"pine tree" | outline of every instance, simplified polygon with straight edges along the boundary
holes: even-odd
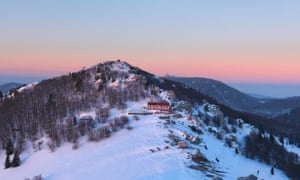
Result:
[[[260,134],[264,134],[265,132],[264,126],[260,124],[259,127],[259,132]]]
[[[208,105],[205,105],[204,107],[204,111],[207,112],[209,111]]]
[[[18,167],[20,164],[20,160],[19,153],[17,152],[15,152],[13,160],[11,164],[12,167]]]
[[[237,147],[235,149],[235,153],[238,154],[239,154],[239,151]]]
[[[284,144],[284,139],[282,135],[281,135],[279,139],[280,142],[283,146]]]
[[[4,95],[3,94],[1,90],[0,91],[0,99],[2,99]]]
[[[11,168],[11,164],[10,160],[9,155],[6,156],[5,165],[5,169],[9,168],[10,166]]]
[[[270,134],[270,137],[269,138],[272,143],[276,142],[275,141],[274,135],[272,131]]]
[[[272,167],[271,170],[271,174],[274,175],[274,167]]]
[[[73,122],[73,126],[77,126],[77,119],[74,115]]]
[[[12,155],[14,151],[14,147],[11,139],[9,139],[6,145],[6,152],[7,156]]]

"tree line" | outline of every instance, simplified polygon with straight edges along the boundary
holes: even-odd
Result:
[[[244,153],[246,157],[253,159],[258,159],[258,160],[266,163],[283,170],[290,178],[295,179],[299,179],[300,175],[300,163],[299,158],[297,154],[292,152],[288,152],[284,147],[284,141],[280,140],[281,145],[277,143],[273,134],[271,133],[267,135],[261,132],[257,132],[253,131],[245,138],[245,142]],[[274,168],[273,171],[274,174]]]
[[[21,153],[23,144],[25,140],[29,140],[33,143],[38,139],[46,135],[52,140],[47,144],[51,148],[56,148],[66,141],[75,143],[79,136],[90,134],[91,140],[96,136],[92,132],[93,128],[92,123],[83,123],[79,121],[78,116],[80,112],[89,111],[95,111],[97,116],[96,123],[104,123],[108,121],[109,115],[109,110],[112,108],[126,109],[126,101],[136,101],[149,95],[146,84],[147,80],[141,75],[136,75],[136,80],[132,81],[126,81],[128,74],[127,72],[121,72],[112,70],[112,63],[100,64],[89,69],[47,80],[43,80],[34,87],[30,89],[26,89],[20,92],[17,89],[9,93],[9,95],[0,99],[0,142],[4,151],[10,141],[16,147],[20,148],[17,154]],[[112,120],[111,128],[116,126],[119,127],[127,120],[121,117],[120,120]],[[121,86],[110,86],[115,80],[120,80]],[[103,133],[107,136],[107,132],[104,128],[97,133],[102,135]],[[130,69],[128,73],[134,73],[134,69]]]

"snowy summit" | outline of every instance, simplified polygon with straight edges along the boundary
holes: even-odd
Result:
[[[86,70],[32,84],[21,90],[12,98],[5,98],[0,102],[1,140],[4,148],[0,152],[0,158],[3,162],[4,167],[0,169],[0,179],[41,179],[52,180],[79,179],[208,179],[220,179],[229,180],[250,177],[260,179],[270,179],[279,180],[289,179],[285,172],[274,166],[256,158],[251,158],[252,154],[247,149],[247,140],[256,137],[259,133],[259,128],[246,122],[241,118],[233,118],[223,112],[220,106],[199,97],[205,97],[175,82],[159,78],[121,61],[110,61],[92,67]],[[299,155],[299,149],[291,145],[287,145],[288,149]],[[14,166],[12,162],[17,157],[21,158],[18,166]],[[265,131],[262,138],[272,136]],[[278,137],[274,136],[275,142],[279,143]],[[193,100],[188,97],[196,93]],[[12,107],[18,112],[11,112]],[[1,120],[8,119],[10,123]]]

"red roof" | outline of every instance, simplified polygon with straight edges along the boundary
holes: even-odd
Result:
[[[156,105],[165,106],[169,106],[169,103],[167,102],[148,102],[148,105]]]

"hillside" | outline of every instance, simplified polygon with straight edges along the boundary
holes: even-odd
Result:
[[[163,115],[131,116],[128,128],[117,132],[110,137],[103,139],[99,142],[89,143],[87,137],[81,137],[78,142],[78,149],[74,149],[73,145],[68,143],[59,148],[53,152],[48,149],[46,144],[47,138],[42,139],[43,143],[39,149],[28,149],[21,155],[22,163],[20,167],[13,169],[0,169],[0,175],[1,179],[23,179],[41,175],[45,179],[82,179],[82,177],[89,179],[123,179],[201,179],[221,178],[230,180],[253,174],[263,179],[288,179],[280,170],[276,169],[274,175],[270,174],[270,166],[253,160],[247,159],[240,154],[235,153],[234,147],[225,146],[222,141],[217,139],[213,132],[209,133],[209,127],[212,128],[215,126],[204,127],[204,123],[201,119],[197,120],[189,120],[188,115],[183,112],[178,112],[183,116],[179,118],[173,117],[169,119],[162,119]],[[142,101],[134,103],[128,103],[126,111],[112,110],[111,117],[121,115],[126,116],[128,111],[142,110],[147,101]],[[198,163],[197,160],[192,160],[198,148],[202,154],[203,162]],[[251,126],[245,125],[244,132],[239,128],[236,134],[242,138],[241,134],[246,134],[251,130]],[[198,131],[204,131],[200,135],[189,128],[197,123],[201,123],[203,127],[198,128]],[[175,141],[185,142],[189,148],[179,148]],[[192,141],[192,139],[186,139],[186,135],[200,137],[199,142]],[[0,158],[4,160],[5,154],[1,153]]]
[[[254,106],[258,104],[260,100],[248,95],[241,92],[219,81],[214,80],[205,78],[192,78],[176,77],[168,76],[170,77],[166,77],[166,78],[171,80],[180,82],[186,85],[195,89],[200,92],[209,96],[215,99],[220,103],[230,107],[237,110],[244,110],[250,107]]]
[[[295,108],[297,109],[294,109],[289,112],[273,118],[273,120],[278,122],[285,121],[287,125],[282,128],[289,132],[291,128],[294,129],[293,134],[291,140],[292,142],[292,138],[295,141],[299,141],[297,140],[300,135],[299,131],[300,125],[300,118],[299,120],[300,114],[300,108]],[[300,145],[300,142],[296,142],[299,143]]]
[[[207,95],[215,99],[220,103],[230,107],[236,110],[245,112],[252,113],[268,117],[275,117],[289,112],[296,108],[300,107],[300,97],[294,97],[278,99],[268,98],[258,98],[250,96],[245,93],[239,91],[219,81],[214,80],[205,78],[195,78],[175,77],[169,76],[165,78],[182,83],[189,87],[191,87],[202,93]]]
[[[274,123],[270,123],[269,119],[233,110],[229,107],[219,104],[214,99],[191,88],[185,87],[180,83],[158,77],[121,61],[109,61],[63,76],[28,84],[11,92],[0,101],[0,140],[3,148],[0,152],[0,157],[4,163],[5,169],[0,170],[0,179],[18,179],[31,178],[39,174],[46,179],[81,179],[85,177],[89,179],[165,179],[235,179],[252,175],[265,179],[288,179],[285,174],[291,177],[299,177],[297,169],[299,164],[298,155],[298,148],[293,146],[294,151],[290,152],[279,144],[268,131],[262,132],[258,130],[259,125],[265,125],[265,130],[280,127]],[[262,151],[252,150],[256,145],[263,149],[274,148],[267,156]],[[154,109],[149,108],[148,102],[157,102]],[[167,105],[168,110],[159,110],[160,104]],[[258,144],[249,145],[259,137]],[[278,152],[283,157],[277,157]],[[286,141],[287,145],[292,146]]]

